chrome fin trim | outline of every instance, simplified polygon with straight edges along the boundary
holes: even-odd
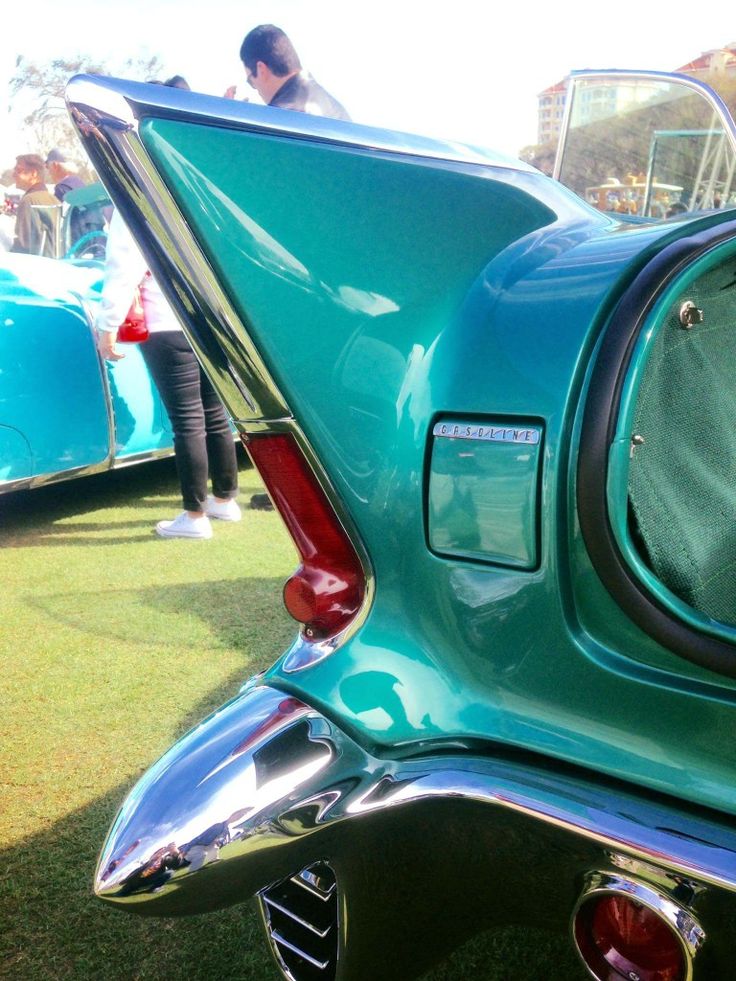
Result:
[[[160,117],[186,118],[205,126],[216,118],[217,124],[272,136],[306,140],[362,150],[424,158],[457,164],[499,168],[533,174],[536,169],[522,161],[483,147],[468,145],[460,142],[389,130],[291,110],[275,109],[239,100],[226,99],[116,78],[79,75],[72,79],[67,90],[67,102],[91,106],[123,127],[136,125],[137,121],[154,111]]]
[[[358,630],[371,607],[375,582],[370,561],[357,530],[250,337],[249,325],[242,320],[220,284],[173,198],[159,176],[141,140],[138,127],[139,119],[150,113],[196,119],[199,123],[242,125],[251,120],[252,109],[256,109],[253,125],[294,137],[297,122],[306,135],[329,131],[333,123],[351,130],[350,124],[279,110],[233,107],[232,100],[217,99],[186,93],[183,101],[178,90],[153,85],[77,75],[67,85],[67,105],[80,137],[92,161],[104,179],[107,190],[131,230],[210,379],[240,433],[292,432],[359,556],[366,584],[362,608],[346,629],[327,641],[313,641],[300,633],[284,658],[284,670],[290,672],[307,669],[330,655]]]
[[[96,168],[103,175],[108,193],[124,217],[208,374],[233,419],[290,418],[291,414],[231,302],[219,284],[180,210],[156,171],[139,136],[138,119],[142,104],[126,94],[130,88],[142,94],[163,87],[129,83],[111,84],[109,80],[76,75],[67,85],[67,105],[78,134]],[[157,106],[155,92],[151,104]]]

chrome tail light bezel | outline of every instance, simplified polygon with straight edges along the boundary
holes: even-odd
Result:
[[[581,947],[580,938],[582,931],[588,929],[586,909],[605,896],[620,896],[634,901],[654,913],[663,924],[667,926],[680,945],[684,967],[682,981],[693,981],[695,959],[706,938],[705,932],[691,910],[677,900],[665,890],[643,880],[614,872],[598,872],[590,873],[573,911],[570,923],[570,931],[575,950],[591,977],[599,981],[607,981],[613,974],[600,972],[591,964],[589,952]]]

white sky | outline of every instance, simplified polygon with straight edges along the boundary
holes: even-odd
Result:
[[[536,142],[537,94],[575,68],[632,68],[672,70],[707,50],[736,41],[736,19],[732,2],[703,0],[693,6],[649,4],[641,0],[620,0],[616,5],[570,0],[492,3],[457,0],[443,4],[417,0],[372,0],[368,4],[341,0],[105,0],[34,0],[30,22],[16,9],[12,22],[5,18],[0,37],[0,166],[11,166],[15,155],[29,148],[9,121],[6,84],[19,54],[37,61],[89,53],[106,60],[113,75],[128,55],[159,54],[167,74],[182,73],[196,90],[218,95],[237,82],[240,94],[250,94],[238,54],[241,40],[250,28],[265,21],[277,24],[289,34],[305,66],[346,107],[355,121],[483,145],[515,156],[523,145]]]

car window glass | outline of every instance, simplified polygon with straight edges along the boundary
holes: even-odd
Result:
[[[646,218],[659,219],[690,212],[736,206],[735,154],[731,137],[718,110],[703,94],[686,83],[637,75],[605,74],[571,79],[569,123],[558,169],[560,180],[598,210]]]

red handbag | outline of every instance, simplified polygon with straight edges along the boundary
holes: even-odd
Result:
[[[147,340],[149,336],[149,332],[146,322],[140,284],[135,291],[132,303],[127,315],[117,331],[117,341],[123,343],[141,343]]]

